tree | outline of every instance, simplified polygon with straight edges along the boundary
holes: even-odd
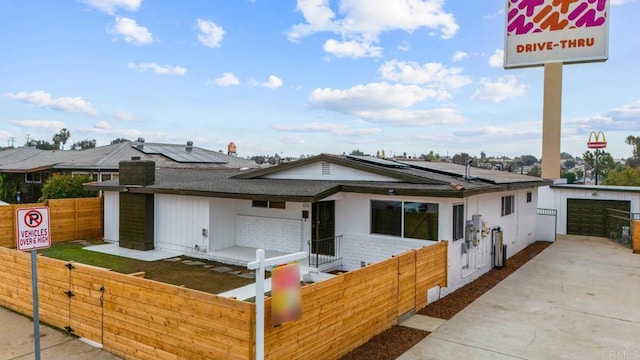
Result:
[[[487,157],[486,158],[486,154],[483,150],[482,152],[481,150],[480,157],[481,162],[484,162],[485,161]]]
[[[635,168],[640,167],[640,136],[635,136],[629,135],[624,142],[627,144],[633,146],[632,157],[626,160],[626,165]]]
[[[64,146],[70,137],[70,132],[68,129],[64,128],[54,135],[52,139],[54,144],[54,148],[57,150],[61,150],[60,149],[64,150]]]
[[[83,189],[83,184],[93,181],[90,177],[86,175],[79,176],[63,175],[56,175],[49,178],[42,187],[42,195],[39,201],[42,201],[48,199],[73,198],[86,197],[93,197],[98,196],[98,192],[94,191],[87,191]]]
[[[452,157],[451,161],[456,164],[465,165],[467,165],[467,161],[471,158],[469,154],[462,152],[464,153],[457,153]]]
[[[27,144],[27,146],[32,147],[43,150],[56,150],[57,148],[52,144],[46,141],[38,140],[30,140]]]
[[[560,173],[560,177],[563,178],[567,179],[567,183],[569,184],[573,184],[575,182],[576,178],[576,174],[572,172],[569,172],[565,170],[561,169]]]
[[[603,151],[597,150],[598,158],[598,178],[606,178],[609,172],[609,171],[613,170],[616,166],[615,160],[613,158],[610,153]],[[583,155],[584,160],[588,167],[595,170],[595,152],[585,151]]]
[[[560,159],[565,160],[572,160],[575,158],[572,155],[566,152],[561,152],[560,155]]]
[[[116,144],[126,142],[130,142],[130,140],[125,138],[117,138],[113,140],[112,140],[110,144]]]
[[[540,168],[536,165],[537,166],[533,166],[528,172],[527,175],[530,176],[540,177],[541,175]]]
[[[633,168],[628,166],[622,169],[614,169],[609,172],[605,178],[602,183],[605,185],[630,186],[640,186],[640,168]]]
[[[576,163],[577,162],[573,159],[568,159],[564,161],[564,166],[566,169],[570,169],[574,167],[575,167]]]
[[[365,156],[365,153],[359,150],[359,149],[355,149],[351,151],[349,155],[358,156]]]
[[[18,177],[13,177],[8,174],[0,173],[0,200],[4,201],[8,203],[15,203],[15,198],[16,192],[20,191],[21,182]]]
[[[71,146],[72,151],[73,150],[78,150],[94,148],[96,147],[96,141],[95,139],[89,140],[90,139],[86,139],[75,143]]]
[[[538,162],[538,160],[535,156],[531,155],[521,155],[520,158],[524,165],[525,166],[531,166]]]

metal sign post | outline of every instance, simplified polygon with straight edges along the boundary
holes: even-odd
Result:
[[[34,351],[36,360],[40,360],[40,342],[38,290],[37,271],[37,250],[50,247],[51,241],[50,234],[49,211],[49,207],[39,207],[35,208],[16,209],[16,223],[17,249],[20,251],[31,251],[31,257],[32,287],[33,309],[34,339]]]
[[[256,277],[256,295],[255,299],[256,303],[256,315],[255,338],[255,360],[264,360],[264,280],[265,270],[267,266],[276,266],[298,260],[303,259],[307,256],[307,252],[301,252],[265,259],[265,251],[262,249],[256,249],[256,261],[247,264],[247,268],[250,270],[257,270]]]

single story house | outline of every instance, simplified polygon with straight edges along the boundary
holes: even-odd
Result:
[[[37,202],[41,195],[42,186],[51,175],[58,174],[87,175],[99,182],[118,178],[119,162],[136,157],[145,160],[154,160],[157,167],[197,167],[216,168],[225,167],[234,168],[253,167],[257,166],[254,161],[233,156],[193,146],[192,141],[185,144],[175,144],[145,143],[144,139],[140,138],[134,142],[129,141],[83,150],[43,150],[32,147],[24,147],[0,151],[0,174],[6,174],[7,180],[4,185],[13,187],[9,191],[12,195],[11,202],[30,203]]]
[[[473,280],[493,267],[493,241],[501,234],[509,257],[536,240],[537,187],[550,184],[539,178],[494,170],[471,168],[449,163],[418,161],[395,161],[363,156],[321,154],[301,160],[257,170],[155,168],[152,162],[130,161],[121,163],[119,181],[96,182],[84,185],[88,189],[104,191],[105,240],[132,248],[175,251],[191,256],[241,264],[254,259],[256,248],[281,253],[304,251],[310,254],[307,265],[321,269],[338,268],[349,270],[383,260],[408,250],[431,245],[443,240],[449,240],[449,286],[444,292],[451,291]]]

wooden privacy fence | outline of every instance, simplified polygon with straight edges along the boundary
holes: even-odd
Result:
[[[98,197],[91,198],[51,199],[41,203],[0,206],[0,247],[16,247],[15,220],[16,209],[43,206],[48,206],[50,209],[50,223],[51,239],[53,243],[81,239],[91,239],[102,238],[103,234],[103,199]]]
[[[129,275],[115,273],[110,270],[38,256],[40,315],[42,321],[103,345],[105,350],[126,359],[254,359],[255,345],[255,304],[231,299]],[[271,321],[271,298],[265,300],[265,353],[267,359],[337,359],[398,322],[398,317],[406,312],[426,306],[428,288],[447,285],[447,241],[407,252],[382,262],[370,265],[302,288],[303,315],[300,320],[273,327]],[[31,317],[30,255],[0,247],[0,305]]]

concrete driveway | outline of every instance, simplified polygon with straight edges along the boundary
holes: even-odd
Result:
[[[0,307],[0,360],[19,359],[23,360],[34,359],[33,322],[29,318]],[[40,337],[41,359],[54,360],[114,360],[119,358],[82,342],[79,340],[60,331],[41,325],[40,328]]]
[[[558,241],[437,329],[409,351],[401,356],[400,360],[453,359],[570,359],[640,360],[640,255],[633,255],[631,250],[601,238],[569,236],[558,236]]]

